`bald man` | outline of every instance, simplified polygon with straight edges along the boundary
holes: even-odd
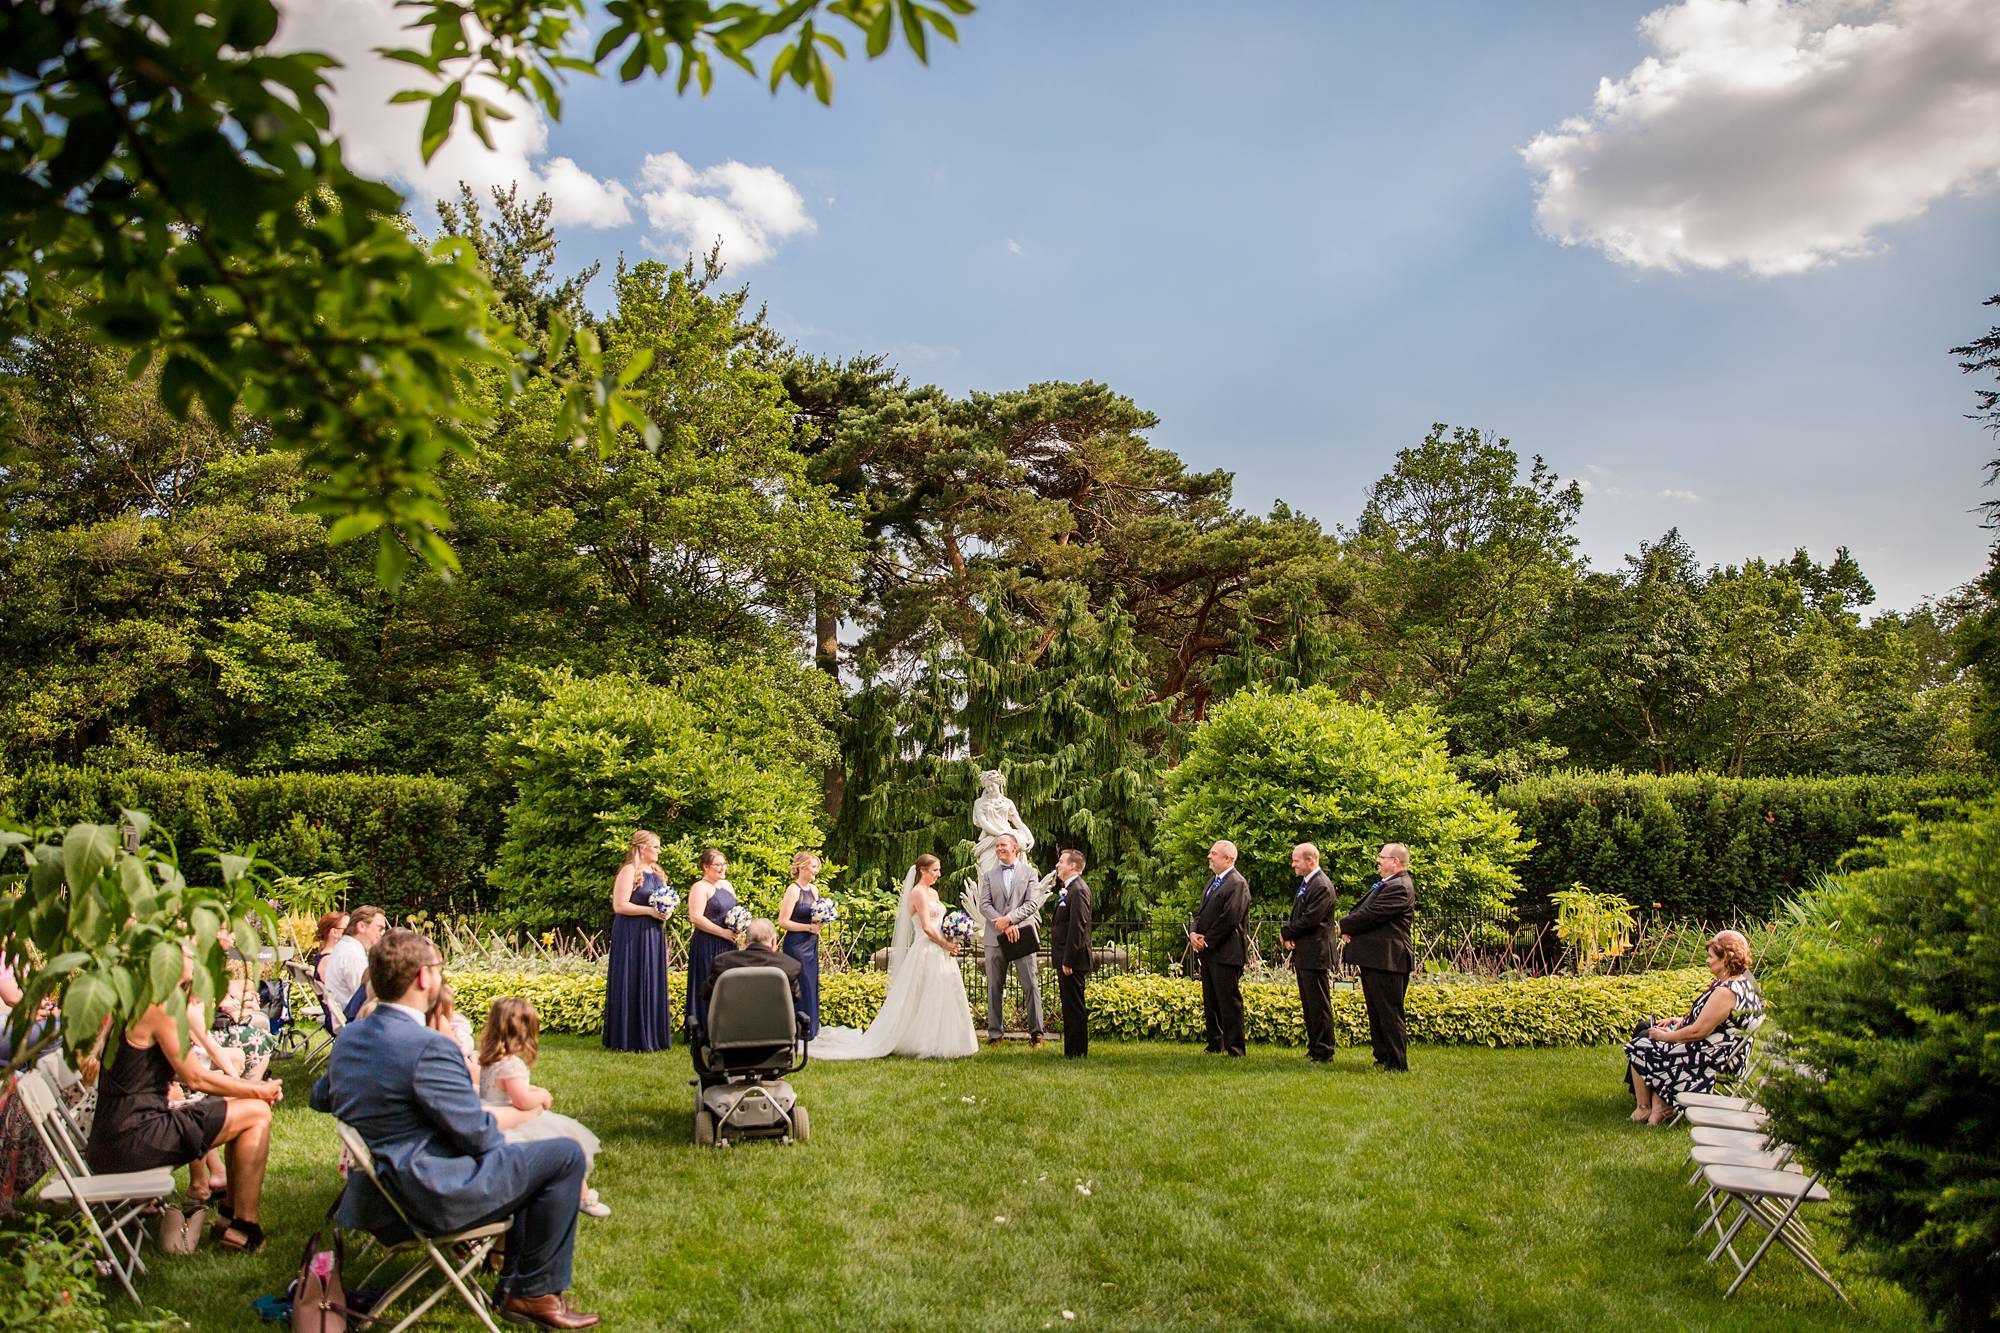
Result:
[[[1338,928],[1345,942],[1344,959],[1359,969],[1369,1019],[1374,1062],[1380,1070],[1407,1071],[1404,1001],[1414,960],[1410,931],[1414,909],[1414,889],[1408,849],[1400,843],[1385,844],[1376,858],[1380,878],[1342,920]]]
[[[1310,842],[1293,847],[1290,859],[1293,872],[1300,877],[1289,918],[1281,929],[1281,939],[1292,960],[1304,1018],[1309,1059],[1319,1063],[1330,1062],[1335,1052],[1334,1028],[1330,989],[1330,970],[1335,960],[1335,932],[1333,926],[1336,898],[1332,883],[1321,867],[1319,849]]]
[[[1240,984],[1246,957],[1244,930],[1251,894],[1246,880],[1235,868],[1237,848],[1228,840],[1214,842],[1207,856],[1213,876],[1204,888],[1189,938],[1201,975],[1207,1052],[1239,1057],[1246,1054]]]

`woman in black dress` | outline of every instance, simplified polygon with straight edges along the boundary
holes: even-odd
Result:
[[[224,1224],[220,1245],[226,1250],[254,1252],[263,1246],[264,1236],[258,1222],[263,1178],[268,1157],[271,1105],[282,1098],[282,1084],[274,1080],[249,1081],[194,1062],[181,1048],[175,1018],[163,1004],[153,1004],[126,1027],[99,1082],[99,1100],[84,1156],[94,1172],[117,1173],[193,1164],[217,1146],[226,1146],[230,1199],[221,1210]],[[203,1100],[169,1106],[166,1093],[171,1082],[209,1095]],[[189,1004],[185,988],[193,973],[192,952],[186,950],[181,990],[169,998],[180,1007]]]
[[[809,1020],[808,1039],[817,1037],[820,1025],[818,940],[824,928],[812,918],[818,898],[815,882],[821,867],[820,859],[811,852],[798,852],[792,864],[792,883],[788,886],[779,909],[779,922],[785,930],[781,950],[801,963],[799,986],[800,1008]]]
[[[672,1031],[668,977],[667,939],[662,925],[669,916],[651,905],[650,896],[666,886],[658,861],[661,842],[656,833],[640,829],[633,837],[627,859],[614,880],[611,899],[613,913],[602,1041],[607,1048],[625,1051],[652,1051],[670,1048]]]
[[[1636,1035],[1626,1046],[1629,1079],[1636,1099],[1632,1120],[1657,1125],[1667,1119],[1682,1093],[1712,1091],[1719,1076],[1741,1072],[1747,1052],[1746,1026],[1765,1011],[1760,988],[1749,972],[1751,954],[1747,938],[1737,931],[1727,930],[1718,933],[1707,945],[1707,963],[1714,980],[1695,1000],[1686,1017],[1665,1020]]]

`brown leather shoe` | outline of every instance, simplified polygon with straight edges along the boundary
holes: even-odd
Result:
[[[1000,1044],[1003,1038],[999,1036],[993,1036],[989,1035],[987,1039],[987,1044],[992,1045],[996,1045]]]
[[[548,1329],[566,1330],[590,1328],[600,1324],[600,1317],[572,1309],[561,1294],[552,1293],[535,1297],[508,1296],[499,1304],[499,1311],[502,1317],[510,1322]]]

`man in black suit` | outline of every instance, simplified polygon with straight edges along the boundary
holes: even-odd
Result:
[[[1359,968],[1369,1017],[1373,1057],[1378,1069],[1407,1071],[1404,1001],[1414,956],[1409,932],[1414,910],[1414,885],[1409,870],[1409,851],[1401,843],[1385,844],[1376,861],[1381,878],[1339,924],[1346,960]]]
[[[1086,864],[1082,852],[1067,848],[1059,856],[1056,872],[1058,883],[1057,903],[1051,930],[1051,962],[1059,971],[1059,992],[1065,1057],[1084,1058],[1088,1049],[1088,1012],[1085,995],[1085,979],[1092,968],[1090,891],[1081,876]]]
[[[1240,1057],[1246,1053],[1240,983],[1247,956],[1243,929],[1249,909],[1250,891],[1246,879],[1234,869],[1238,850],[1232,842],[1225,840],[1214,842],[1207,857],[1214,876],[1205,887],[1189,938],[1200,968],[1208,1052]]]
[[[776,928],[770,920],[759,918],[749,922],[745,929],[745,947],[718,955],[712,962],[710,972],[704,983],[702,999],[705,1007],[712,996],[717,978],[726,971],[744,967],[776,967],[786,973],[796,1005],[802,1004],[801,991],[802,966],[798,959],[777,950]]]
[[[1291,868],[1303,878],[1295,894],[1290,917],[1280,931],[1285,949],[1291,953],[1303,1011],[1309,1058],[1323,1064],[1333,1058],[1335,1047],[1329,976],[1335,953],[1333,922],[1336,898],[1332,884],[1320,867],[1320,852],[1313,843],[1301,843],[1291,851]]]

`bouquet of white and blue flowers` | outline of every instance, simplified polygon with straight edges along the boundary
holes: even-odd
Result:
[[[670,916],[680,904],[680,895],[672,886],[663,884],[660,888],[653,891],[647,901],[654,910],[664,916]]]
[[[747,908],[739,904],[731,908],[725,915],[723,922],[724,927],[734,933],[740,933],[745,930],[752,919],[752,914]]]
[[[812,923],[820,925],[830,924],[838,920],[838,910],[834,900],[824,897],[815,897],[810,912],[810,919]]]
[[[970,946],[978,932],[971,917],[963,910],[955,909],[945,915],[940,928],[947,938],[956,942],[962,946]]]

